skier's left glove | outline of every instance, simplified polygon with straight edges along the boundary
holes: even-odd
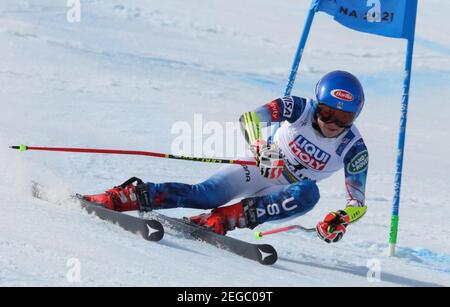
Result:
[[[323,240],[328,243],[333,243],[337,242],[342,239],[342,238],[346,232],[346,228],[350,222],[350,218],[348,214],[342,210],[341,210],[327,214],[323,221],[319,222],[316,227],[316,231],[319,237]]]

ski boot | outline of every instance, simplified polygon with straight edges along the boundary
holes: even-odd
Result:
[[[148,190],[147,185],[140,178],[133,177],[122,184],[106,191],[104,194],[88,195],[83,196],[87,201],[99,204],[111,210],[122,212],[136,210],[147,212],[152,210],[152,201],[148,194]],[[136,185],[132,184],[136,182]]]

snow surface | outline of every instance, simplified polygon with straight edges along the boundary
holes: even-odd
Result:
[[[3,107],[0,116],[0,285],[40,286],[45,285],[74,286],[113,285],[185,286],[450,286],[449,204],[450,192],[448,181],[450,146],[448,141],[450,82],[450,2],[435,0],[420,1],[401,205],[398,257],[388,258],[387,249],[402,82],[405,42],[349,31],[322,14],[318,15],[304,56],[294,94],[312,96],[314,83],[325,72],[336,69],[350,70],[360,77],[367,91],[367,103],[358,123],[371,155],[367,192],[369,211],[364,219],[351,227],[341,244],[327,245],[312,235],[293,231],[263,239],[277,248],[280,259],[274,266],[266,267],[201,243],[170,234],[159,244],[151,243],[87,214],[66,198],[71,193],[95,193],[115,185],[134,175],[150,181],[198,182],[213,173],[219,166],[139,157],[36,152],[20,153],[8,149],[8,145],[65,146],[149,150],[169,153],[174,136],[170,130],[178,120],[193,124],[194,114],[202,112],[204,121],[236,122],[239,115],[282,94],[298,39],[310,1],[276,0],[158,0],[81,0],[81,23],[69,23],[66,19],[68,8],[64,0],[2,0],[0,4],[0,99]],[[320,183],[322,199],[313,212],[289,222],[263,225],[262,231],[297,222],[311,227],[328,212],[344,207],[343,173]],[[51,203],[34,199],[30,193],[30,179],[50,186]],[[381,266],[381,283],[368,283],[368,263],[369,259],[379,259]],[[73,258],[78,259],[81,270],[80,283],[71,283],[67,278]],[[253,231],[238,230],[229,235],[253,242]],[[174,209],[166,213],[181,217],[199,212],[195,210]]]

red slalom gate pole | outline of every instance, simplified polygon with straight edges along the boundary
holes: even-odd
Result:
[[[131,150],[98,149],[86,148],[76,148],[54,147],[42,147],[22,145],[16,146],[10,146],[11,149],[15,149],[21,152],[32,150],[33,151],[43,151],[66,152],[84,153],[107,154],[134,155],[146,156],[171,159],[183,160],[200,162],[207,163],[231,164],[246,165],[256,165],[256,161],[248,161],[228,159],[222,159],[202,157],[196,157],[180,156],[169,154],[160,153],[143,151]]]

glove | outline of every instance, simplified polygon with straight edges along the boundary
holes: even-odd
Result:
[[[323,240],[328,243],[333,243],[337,242],[342,239],[342,238],[346,232],[346,228],[349,223],[350,219],[349,215],[343,210],[338,211],[327,214],[323,221],[318,223],[316,227],[316,231],[319,237]]]
[[[255,154],[256,164],[260,169],[260,173],[263,177],[271,179],[276,179],[280,177],[285,165],[284,160],[278,148],[275,144],[268,145],[266,141],[262,140],[257,140],[250,146],[250,150]]]
[[[256,160],[257,164],[258,167],[259,165],[259,158],[261,151],[265,149],[270,148],[269,144],[264,140],[260,140],[262,139],[254,141],[251,145],[250,143],[250,149],[254,156]]]

